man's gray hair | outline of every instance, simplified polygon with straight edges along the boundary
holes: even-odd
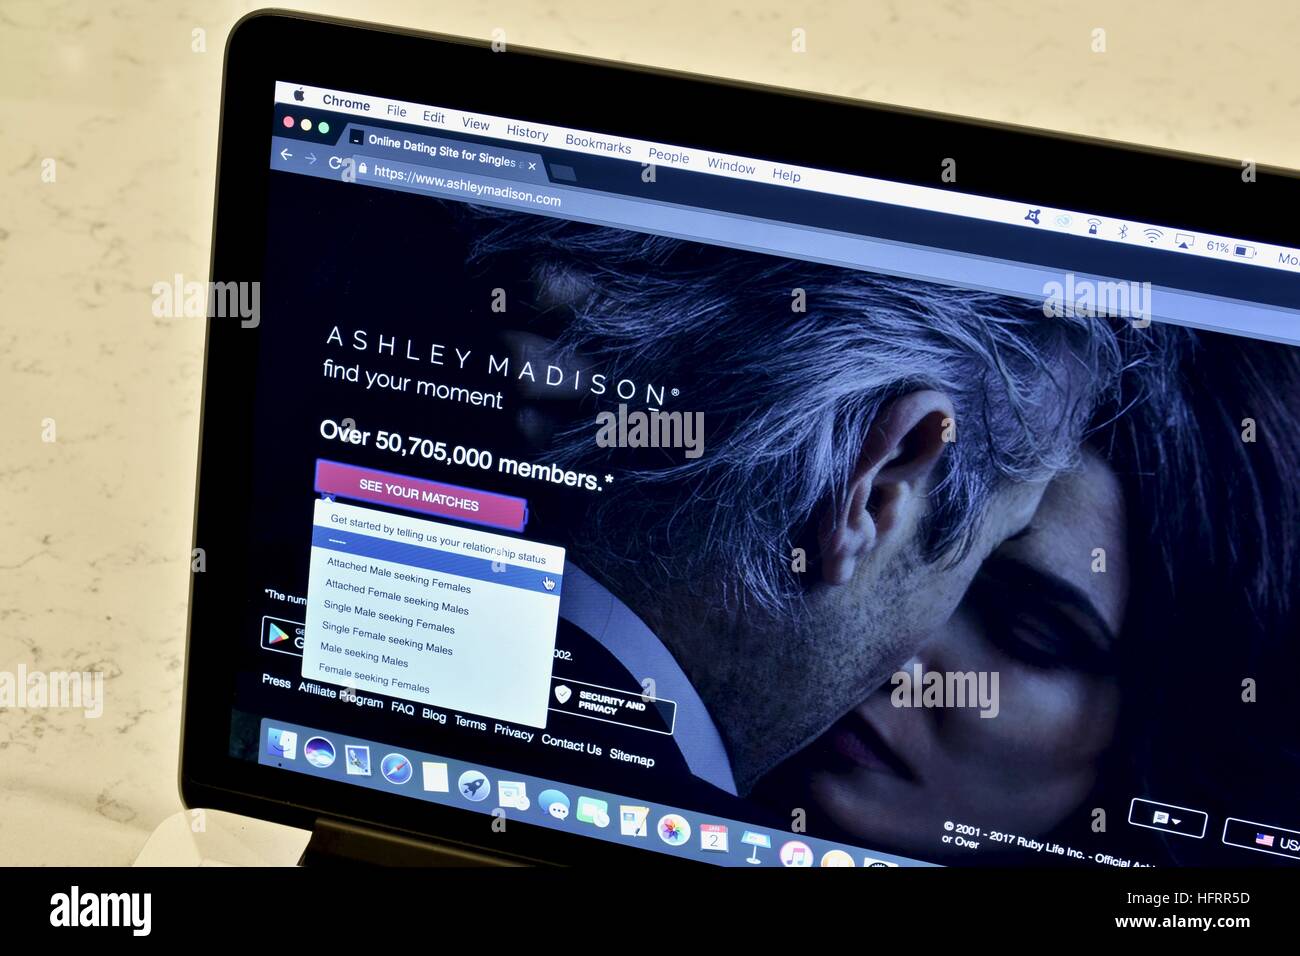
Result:
[[[1120,322],[1082,315],[1048,319],[1039,302],[557,220],[509,216],[481,240],[474,255],[530,254],[541,301],[566,312],[558,349],[568,358],[638,382],[656,382],[681,389],[669,408],[704,413],[705,453],[693,460],[663,449],[639,454],[630,470],[628,453],[597,447],[590,421],[556,435],[555,455],[565,466],[599,474],[617,467],[618,476],[589,511],[588,526],[575,532],[590,568],[636,604],[645,593],[707,600],[719,607],[791,612],[803,591],[791,557],[824,505],[842,501],[869,429],[892,399],[922,388],[945,392],[955,408],[956,437],[940,460],[921,543],[925,560],[958,559],[970,548],[991,496],[1002,483],[1045,479],[1074,464],[1087,421],[1118,380],[1121,365]],[[807,311],[795,311],[796,290],[804,290]]]

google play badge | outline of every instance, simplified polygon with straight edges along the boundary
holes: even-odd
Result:
[[[297,656],[301,654],[304,646],[304,624],[292,621],[265,616],[262,618],[261,645],[264,650]]]

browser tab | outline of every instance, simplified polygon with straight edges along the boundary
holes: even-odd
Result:
[[[541,156],[537,153],[443,138],[371,128],[356,127],[350,124],[346,139],[349,144],[363,146],[370,157],[386,157],[458,170],[488,172],[497,177],[546,183],[547,178]]]

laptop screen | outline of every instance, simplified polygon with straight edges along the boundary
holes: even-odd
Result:
[[[1293,671],[1300,396],[1300,252],[1251,240],[968,194],[951,159],[928,188],[536,122],[301,85],[288,76],[275,88],[266,265],[260,290],[254,472],[230,754],[264,766],[482,815],[483,825],[520,823],[706,863],[731,866],[1067,865],[1124,867],[1215,862],[1248,865],[1300,857],[1294,718],[1280,684]]]

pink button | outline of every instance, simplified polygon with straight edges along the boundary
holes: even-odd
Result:
[[[526,499],[326,460],[317,459],[315,490],[320,493],[399,508],[512,531],[522,531],[527,521],[527,504]]]

